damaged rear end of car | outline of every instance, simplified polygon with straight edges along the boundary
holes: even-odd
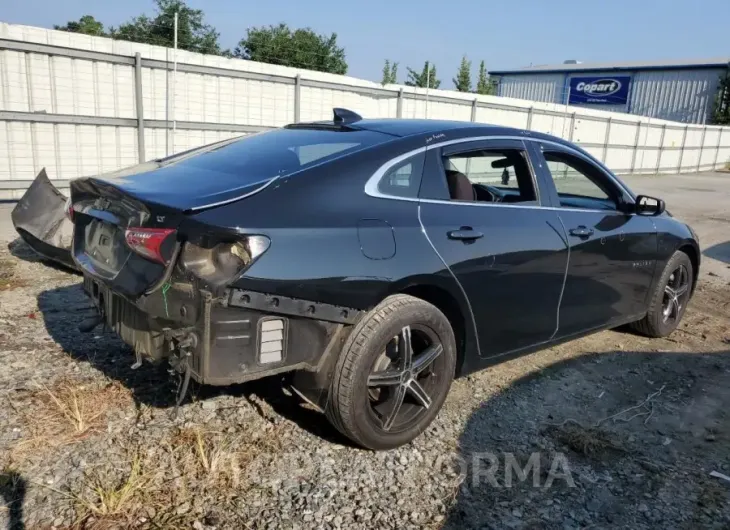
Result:
[[[354,323],[358,310],[283,296],[273,291],[255,291],[241,288],[239,280],[275,243],[265,229],[258,231],[254,213],[248,216],[246,207],[261,196],[278,180],[363,146],[359,141],[333,142],[315,152],[310,148],[312,131],[282,129],[228,144],[168,166],[118,178],[84,178],[71,182],[71,214],[74,225],[72,259],[84,276],[84,289],[98,307],[99,316],[85,326],[88,330],[103,322],[134,348],[138,365],[144,360],[167,361],[182,374],[203,384],[226,385],[295,370],[317,371],[322,356],[343,326]],[[225,222],[211,222],[212,214],[224,207],[237,212]],[[268,199],[258,199],[259,210],[268,206]],[[377,137],[378,133],[362,133]]]

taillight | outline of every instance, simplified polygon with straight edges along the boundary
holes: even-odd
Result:
[[[219,286],[228,284],[256,259],[268,249],[270,242],[268,237],[261,235],[248,235],[243,237],[239,241],[232,243],[220,243],[212,247],[206,248],[198,246],[188,242],[184,245],[181,260],[184,268],[188,271],[212,285]]]
[[[163,256],[161,251],[162,245],[168,236],[174,233],[175,229],[159,228],[129,228],[125,230],[125,240],[130,249],[143,257],[155,262],[165,265],[167,261]]]

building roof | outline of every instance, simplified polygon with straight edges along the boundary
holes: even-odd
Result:
[[[551,65],[539,65],[507,70],[489,70],[490,75],[547,73],[582,72],[605,71],[665,70],[694,69],[721,68],[727,68],[730,63],[730,57],[716,57],[714,58],[705,58],[680,61],[635,61],[608,63],[604,62],[588,63],[575,63]]]

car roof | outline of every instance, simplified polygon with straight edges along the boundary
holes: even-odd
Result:
[[[365,119],[352,111],[340,108],[334,108],[334,120],[326,120],[314,122],[303,122],[287,125],[286,128],[319,128],[337,130],[363,130],[385,134],[398,138],[456,133],[460,138],[498,136],[521,136],[545,140],[575,148],[577,147],[564,139],[544,133],[529,130],[483,123],[451,120],[394,118],[374,119]]]
[[[427,119],[363,119],[351,124],[355,127],[379,132],[401,137],[460,129],[484,127],[486,125],[471,122]]]
[[[393,119],[363,119],[350,124],[351,127],[379,132],[398,137],[404,137],[418,135],[435,134],[460,131],[467,136],[523,136],[547,140],[565,145],[571,146],[570,142],[558,137],[535,131],[483,123],[447,120],[423,119],[406,119],[397,118]]]

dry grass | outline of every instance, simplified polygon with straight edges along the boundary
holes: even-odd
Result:
[[[228,437],[216,432],[203,430],[199,428],[182,428],[174,435],[171,442],[172,451],[182,458],[178,461],[193,465],[199,475],[215,475],[219,473],[224,465],[234,457],[231,448],[237,441],[235,437]]]
[[[90,478],[82,492],[75,496],[83,519],[87,518],[92,515],[96,517],[107,518],[122,515],[127,515],[133,504],[134,499],[143,491],[148,479],[142,471],[141,460],[137,455],[131,463],[129,471],[118,481],[97,475]]]
[[[164,528],[175,528],[178,524],[164,516],[159,517],[159,522],[150,520],[149,515],[151,508],[158,512],[165,506],[162,491],[153,484],[155,466],[136,453],[124,466],[121,470],[108,464],[103,468],[86,475],[79,489],[71,493],[59,492],[72,502],[76,516],[73,527],[88,530],[104,530],[110,528],[124,529],[145,527]]]
[[[246,477],[249,464],[259,455],[282,450],[275,431],[252,440],[251,432],[226,433],[195,428],[180,428],[157,450],[143,449],[130,458],[121,471],[107,462],[88,475],[79,490],[64,494],[73,504],[76,515],[75,527],[93,530],[111,528],[176,528],[189,527],[199,517],[190,507],[203,498],[215,498],[222,502],[235,498],[249,487]],[[176,510],[184,504],[189,507],[181,512]]]
[[[140,446],[129,448],[121,463],[104,458],[98,462],[92,462],[82,479],[69,486],[57,489],[40,482],[33,482],[34,486],[50,490],[63,498],[74,514],[72,527],[87,530],[146,528],[165,529],[188,528],[210,508],[200,506],[201,499],[212,498],[223,504],[233,501],[252,486],[248,474],[256,457],[273,455],[282,450],[279,432],[281,424],[262,431],[251,425],[229,433],[194,427],[180,428],[157,441],[156,447]],[[56,385],[53,389],[44,389],[33,398],[41,402],[55,423],[56,443],[62,438],[67,441],[79,440],[99,427],[104,412],[86,407],[91,389]],[[107,404],[114,401],[106,393],[111,391],[105,388],[94,390],[98,401],[103,396]],[[49,435],[47,429],[41,436],[45,444]]]
[[[98,425],[98,420],[106,411],[102,408],[98,408],[89,403],[89,396],[83,387],[63,386],[55,393],[44,386],[44,389],[51,401],[56,407],[60,417],[68,421],[73,432],[80,435],[84,433]]]
[[[10,260],[0,259],[0,291],[7,291],[29,285],[27,280],[17,277],[15,273],[16,263]]]
[[[0,259],[0,283],[10,280],[14,275],[15,263],[12,261],[4,259]]]
[[[214,431],[207,431],[200,428],[181,428],[171,438],[168,452],[174,462],[185,476],[195,477],[212,487],[224,488],[245,488],[246,472],[249,465],[260,455],[278,453],[281,449],[279,438],[275,432],[268,433],[264,436],[257,436],[247,430],[225,433]]]
[[[40,389],[31,393],[27,405],[19,410],[30,435],[19,442],[14,448],[13,455],[16,460],[45,447],[54,447],[77,442],[90,435],[105,430],[106,416],[110,410],[123,408],[134,404],[130,392],[119,383],[97,384],[82,385],[71,381],[62,381],[50,387],[44,386]]]
[[[160,530],[170,530],[191,527],[194,520],[175,513],[177,502],[171,488],[167,475],[169,468],[161,467],[162,463],[144,455],[140,452],[132,452],[128,460],[116,465],[111,462],[105,462],[93,467],[73,489],[57,489],[38,482],[34,484],[55,493],[64,498],[73,509],[73,522],[69,528],[81,530],[106,530],[112,528],[118,530],[149,528]]]

